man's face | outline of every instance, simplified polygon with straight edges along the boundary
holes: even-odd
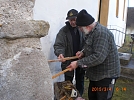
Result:
[[[93,27],[90,25],[86,26],[78,26],[80,30],[81,31],[86,34],[88,34],[92,31]]]
[[[80,27],[82,26],[79,26],[80,31],[81,31],[86,34],[88,34],[90,31],[89,32],[88,27],[84,26]]]
[[[69,22],[72,27],[76,27],[76,18],[71,18],[73,19],[69,19]]]

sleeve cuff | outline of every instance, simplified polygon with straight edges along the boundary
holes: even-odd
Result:
[[[82,61],[83,60],[78,60],[77,63],[78,67],[83,68],[83,69],[88,68],[88,66],[83,64]]]

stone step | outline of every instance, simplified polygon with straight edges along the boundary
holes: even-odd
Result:
[[[125,78],[134,80],[134,68],[130,68],[121,66],[121,77],[124,77]]]
[[[131,59],[132,55],[133,54],[127,53],[118,52],[119,54],[120,64],[123,65],[127,65]]]
[[[127,79],[133,81],[134,81],[134,77],[127,76],[125,75],[121,75],[120,77],[121,79],[125,79],[126,80]]]

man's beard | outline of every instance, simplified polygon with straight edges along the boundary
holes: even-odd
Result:
[[[87,29],[85,28],[87,27],[82,27],[83,29],[83,31],[85,34],[89,34],[89,30]]]

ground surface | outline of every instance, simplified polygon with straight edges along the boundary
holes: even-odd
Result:
[[[125,79],[123,78],[119,78],[116,83],[114,93],[112,100],[134,100],[134,81],[132,80]],[[85,80],[85,88],[84,92],[83,97],[85,100],[88,100],[88,95],[87,94],[88,90],[88,86],[89,82],[88,80]]]

